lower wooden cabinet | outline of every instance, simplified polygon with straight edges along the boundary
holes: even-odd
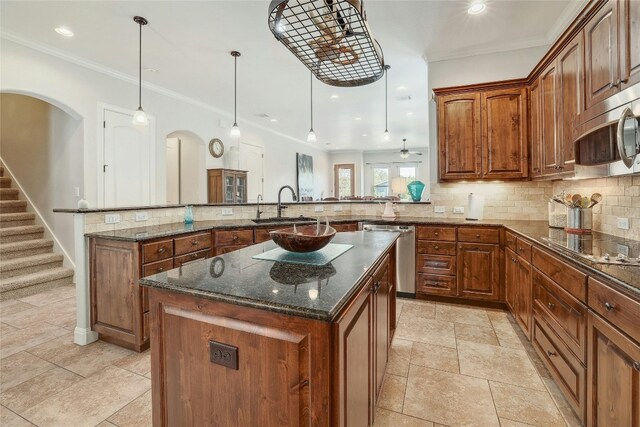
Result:
[[[350,232],[357,231],[358,227],[356,222],[350,222],[348,223],[331,223],[330,226],[334,228],[337,232]]]
[[[373,291],[375,318],[374,340],[375,352],[375,394],[376,400],[381,391],[386,367],[388,359],[388,355],[390,330],[389,301],[390,297],[390,266],[388,255],[380,267],[373,273]]]
[[[499,245],[491,244],[459,243],[458,248],[458,258],[457,262],[458,266],[458,296],[484,300],[499,301],[502,299],[502,292],[500,280],[500,249]]]
[[[527,337],[531,337],[530,336],[532,309],[532,269],[531,264],[520,257],[516,257],[516,273],[515,277],[516,295],[516,308],[514,316],[517,322]]]
[[[505,274],[504,278],[505,286],[505,301],[510,310],[514,313],[516,312],[517,292],[517,280],[518,276],[517,259],[517,255],[511,249],[507,248],[505,251]]]

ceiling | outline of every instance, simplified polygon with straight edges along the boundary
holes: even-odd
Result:
[[[8,1],[2,0],[0,24],[3,36],[40,45],[68,56],[74,56],[137,78],[138,26],[131,20],[134,15],[146,16],[150,23],[143,31],[143,66],[156,71],[143,71],[143,80],[230,113],[233,113],[233,60],[228,52],[238,49],[242,54],[238,61],[238,123],[250,121],[303,141],[309,128],[309,71],[272,36],[267,26],[267,0],[241,1]],[[389,129],[393,137],[391,143],[381,140],[384,129],[384,79],[363,87],[337,88],[314,81],[314,127],[320,148],[331,150],[357,149],[368,150],[400,148],[402,138],[407,138],[407,147],[425,147],[428,136],[427,119],[428,115],[427,68],[424,62],[518,48],[550,44],[584,4],[584,0],[487,0],[487,11],[474,17],[466,13],[470,1],[423,1],[367,0],[365,4],[370,28],[384,50],[385,62],[392,67],[389,73]],[[74,31],[75,37],[65,38],[55,33],[54,28],[63,24]]]

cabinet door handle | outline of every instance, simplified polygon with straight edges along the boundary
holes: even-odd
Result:
[[[558,355],[556,354],[558,353],[548,350],[547,349],[547,354],[549,357],[554,356]]]
[[[614,309],[616,307],[608,302],[605,302],[604,305],[607,311],[610,311]]]
[[[547,304],[549,309],[553,309],[555,306],[555,304],[551,302],[550,302]]]

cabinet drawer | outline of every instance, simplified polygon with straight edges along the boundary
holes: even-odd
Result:
[[[586,404],[586,369],[580,362],[568,349],[556,335],[550,330],[545,322],[534,315],[533,321],[532,344],[535,349],[552,375],[571,406],[580,419],[584,420]]]
[[[270,231],[277,230],[276,228],[270,228],[268,229],[255,229],[254,234],[254,241],[256,244],[271,240]]]
[[[456,276],[447,276],[418,273],[417,276],[416,292],[419,293],[439,295],[448,295],[455,296],[457,292],[457,285]]]
[[[231,245],[229,246],[224,246],[216,248],[216,255],[220,255],[232,252],[238,250],[239,250],[251,245]]]
[[[454,242],[429,241],[423,240],[419,240],[417,243],[417,252],[420,253],[432,254],[447,255],[456,255],[456,243]]]
[[[586,322],[587,308],[567,292],[534,269],[533,276],[533,304],[536,315],[547,323],[581,361],[585,362],[586,350]]]
[[[337,231],[335,232],[350,232],[357,231],[357,223],[332,223],[329,225]]]
[[[143,268],[143,272],[142,277],[144,277],[155,274],[165,271],[171,270],[173,267],[173,258],[165,260],[156,262],[144,265]]]
[[[463,242],[491,243],[499,244],[500,240],[500,230],[492,228],[466,227],[460,227],[458,230],[458,241]]]
[[[634,339],[640,342],[640,303],[613,289],[607,285],[590,277],[588,284],[589,288],[588,299],[588,304],[591,309],[620,329]]]
[[[199,251],[210,248],[211,246],[211,233],[200,233],[174,239],[175,248],[174,252],[176,256],[187,254],[192,252]]]
[[[426,254],[428,255],[418,254],[416,265],[418,271],[431,274],[440,275],[456,275],[456,257],[449,255],[438,255]]]
[[[236,230],[232,231],[215,231],[215,246],[243,245],[252,244],[253,242],[253,230]]]
[[[532,249],[532,244],[518,237],[517,241],[516,248],[515,252],[521,257],[528,261],[529,262],[531,261]]]
[[[517,252],[517,240],[516,235],[508,231],[506,231],[505,234],[505,246],[510,249],[514,252]]]
[[[532,265],[542,272],[548,277],[552,278],[555,282],[582,302],[586,304],[586,282],[587,276],[575,268],[564,262],[558,259],[554,256],[533,246],[532,253]]]
[[[151,243],[147,243],[142,245],[142,252],[143,264],[145,264],[173,257],[173,240],[170,239]]]
[[[176,257],[174,259],[173,267],[176,268],[180,267],[185,264],[192,261],[200,259],[204,259],[208,257],[210,253],[210,249],[204,249],[204,250]]]
[[[456,241],[456,227],[426,226],[419,226],[417,233],[418,239],[432,240],[443,241]]]

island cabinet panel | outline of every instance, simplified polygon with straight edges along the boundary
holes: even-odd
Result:
[[[376,401],[381,391],[384,375],[388,359],[390,328],[389,303],[390,295],[390,269],[389,256],[387,256],[379,267],[373,274],[373,290],[375,317],[374,342],[375,350],[375,381]]]
[[[495,301],[500,301],[502,297],[500,278],[500,246],[491,244],[461,243],[458,246],[458,261],[457,259],[458,271],[457,279],[458,296],[479,299]]]
[[[358,229],[357,222],[350,222],[348,223],[331,223],[330,226],[334,228],[337,232],[350,232],[357,231]]]
[[[588,312],[588,365],[587,410],[586,423],[588,427],[628,426],[637,427],[640,423],[640,346],[637,341],[631,339],[594,313]]]
[[[489,91],[481,93],[482,119],[483,179],[501,179],[524,178],[528,177],[528,134],[527,119],[528,115],[527,100],[527,92],[525,88],[506,89]]]

